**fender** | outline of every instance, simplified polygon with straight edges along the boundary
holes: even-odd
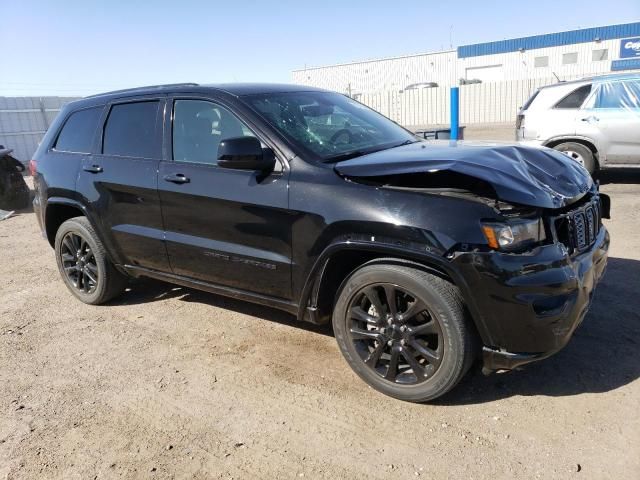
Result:
[[[371,241],[337,239],[326,247],[315,262],[306,280],[301,294],[298,313],[298,319],[303,321],[305,313],[310,316],[312,323],[316,323],[318,293],[320,285],[329,261],[336,253],[348,250],[371,252],[375,254],[380,258],[391,257],[403,264],[411,264],[450,281],[459,288],[469,312],[484,343],[488,345],[495,344],[466,281],[446,258],[426,252],[401,247],[394,244]],[[376,261],[375,259],[366,263],[370,264]]]
[[[102,230],[99,222],[97,222],[95,217],[85,205],[77,200],[72,199],[65,197],[50,197],[46,203],[43,214],[43,218],[46,232],[46,218],[49,205],[63,205],[73,207],[79,209],[87,219],[96,232],[101,232]],[[121,266],[122,262],[116,260],[119,258],[114,253],[115,251],[110,243],[106,241],[104,235],[100,235],[101,240],[109,258],[118,270],[125,273]]]
[[[558,142],[562,143],[568,141],[576,140],[580,140],[588,143],[594,146],[596,150],[595,154],[594,154],[599,163],[604,164],[606,161],[606,157],[601,153],[601,149],[598,143],[595,139],[581,135],[558,135],[560,136],[555,136],[548,139],[543,142],[541,145],[547,147],[549,144]],[[547,148],[553,148],[552,146]]]

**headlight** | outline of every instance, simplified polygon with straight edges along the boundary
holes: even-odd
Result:
[[[505,223],[486,223],[481,226],[489,246],[493,249],[502,250],[516,250],[545,240],[546,236],[542,219],[536,219],[534,220],[516,220]]]

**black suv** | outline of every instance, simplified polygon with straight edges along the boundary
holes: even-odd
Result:
[[[43,233],[52,245],[63,280],[77,298],[92,305],[107,302],[123,291],[130,277],[148,277],[277,307],[315,324],[332,322],[337,342],[350,367],[372,387],[397,398],[418,402],[436,398],[454,387],[480,354],[485,371],[513,368],[549,356],[564,346],[585,315],[596,284],[605,268],[610,238],[600,219],[608,216],[609,202],[581,165],[550,149],[457,142],[427,142],[365,106],[341,94],[301,86],[244,84],[209,86],[181,84],[127,90],[89,97],[67,105],[48,131],[32,162],[36,191],[34,205]]]

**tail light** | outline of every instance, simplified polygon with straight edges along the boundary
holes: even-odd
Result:
[[[29,161],[28,166],[29,172],[31,176],[35,176],[35,175],[37,171],[37,161],[32,159],[32,160]]]

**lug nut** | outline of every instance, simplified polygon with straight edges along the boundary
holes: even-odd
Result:
[[[391,340],[390,339],[387,343],[388,346],[392,346],[393,345],[393,341]]]
[[[403,332],[407,330],[407,327],[403,325],[404,326],[401,326],[400,330]]]
[[[404,346],[405,345],[405,341],[403,338],[400,342],[400,344]]]

